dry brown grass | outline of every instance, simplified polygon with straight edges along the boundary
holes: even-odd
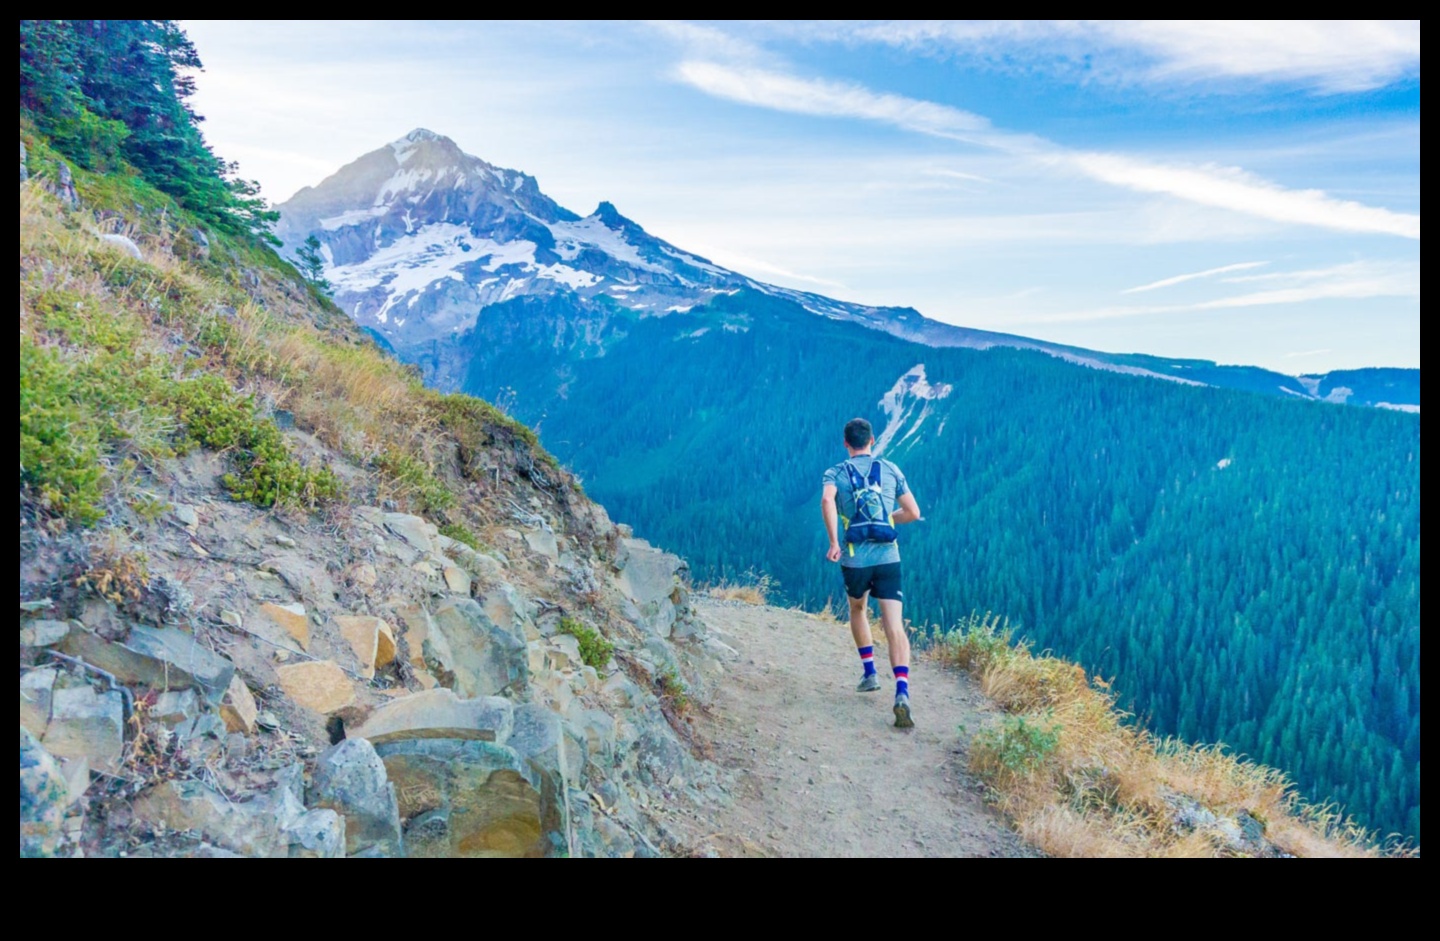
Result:
[[[295,415],[296,424],[363,467],[383,453],[409,455],[420,467],[435,468],[442,435],[422,384],[413,374],[359,337],[346,320],[333,329],[322,326],[311,299],[263,271],[248,292],[172,251],[173,233],[161,226],[140,230],[116,216],[99,218],[84,210],[66,210],[33,179],[20,188],[21,331],[35,332],[26,298],[40,290],[63,289],[100,309],[127,311],[142,329],[137,343],[162,358],[172,358],[176,333],[205,353],[204,370],[224,374],[236,388]],[[143,257],[140,262],[99,238],[100,232],[119,232],[137,241]],[[176,356],[177,368],[189,368]]]
[[[1034,655],[1024,643],[1013,645],[1001,620],[987,614],[941,636],[930,652],[939,660],[967,670],[980,680],[982,690],[1007,713],[998,727],[979,732],[970,745],[971,767],[989,787],[992,801],[1011,817],[1018,831],[1035,846],[1054,856],[1207,857],[1279,852],[1303,857],[1413,855],[1412,848],[1381,847],[1372,835],[1333,809],[1305,804],[1283,773],[1236,757],[1217,746],[1196,746],[1153,736],[1119,709],[1106,681],[1088,677],[1081,667],[1046,654]],[[1247,815],[1263,826],[1263,843],[1235,841],[1235,822]]]
[[[750,576],[743,582],[722,581],[706,589],[707,596],[719,600],[734,601],[757,606],[767,605],[775,584],[767,573],[757,576]]]

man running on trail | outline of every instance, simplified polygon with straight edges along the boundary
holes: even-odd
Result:
[[[902,472],[893,463],[871,455],[874,439],[871,424],[863,418],[854,418],[844,426],[844,443],[850,459],[826,470],[823,478],[821,508],[829,540],[828,561],[841,563],[849,606],[850,627],[864,670],[857,692],[874,692],[882,688],[874,664],[872,637],[867,615],[868,599],[872,594],[878,602],[896,686],[894,709],[896,728],[913,728],[909,697],[910,646],[903,628],[900,554],[893,527],[921,519],[920,511]]]

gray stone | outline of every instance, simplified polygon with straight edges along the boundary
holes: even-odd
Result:
[[[212,702],[219,702],[229,684],[235,668],[230,661],[200,645],[192,635],[175,628],[152,628],[134,625],[123,642],[108,641],[89,630],[72,630],[61,644],[62,651],[112,673],[125,685],[144,685],[158,690],[177,689],[198,685]]]
[[[119,691],[98,692],[87,684],[70,688],[57,688],[52,691],[51,714],[43,739],[46,750],[56,757],[64,759],[85,758],[93,769],[109,773],[118,772],[124,744],[124,699]]]
[[[398,513],[386,513],[383,518],[385,527],[422,553],[428,553],[434,550],[433,536],[437,528],[420,517]]]
[[[59,851],[63,838],[63,821],[65,810],[69,803],[69,792],[59,764],[25,728],[20,728],[20,817],[19,856],[24,857],[53,857]]]
[[[193,530],[198,526],[199,518],[195,509],[192,505],[178,504],[172,508],[172,512],[176,520],[189,529]]]
[[[447,739],[416,739],[386,743],[376,748],[399,795],[400,816],[407,822],[404,835],[408,857],[518,857],[550,855],[556,850],[556,836],[564,833],[558,815],[542,799],[537,775],[511,748],[488,742]]]
[[[21,674],[19,686],[20,726],[29,730],[38,739],[43,738],[50,719],[53,689],[60,672],[56,667],[48,667],[29,671]]]
[[[603,701],[613,708],[627,709],[633,707],[643,699],[643,691],[623,673],[617,672],[608,678],[602,686],[600,694]]]
[[[74,185],[72,172],[67,163],[59,163],[55,188],[55,192],[58,197],[67,207],[72,208],[78,204],[78,197]]]
[[[131,239],[122,235],[110,233],[100,235],[101,241],[106,243],[129,255],[134,258],[143,260],[143,255],[137,244]]]
[[[345,856],[347,827],[346,819],[331,809],[316,809],[304,813],[284,831],[290,839],[289,854],[290,858],[341,858]]]
[[[146,792],[132,802],[134,819],[159,833],[176,831],[193,833],[227,850],[249,857],[281,858],[289,855],[290,839],[280,822],[272,814],[272,801],[264,797],[248,803],[232,802],[222,794],[196,781],[167,780]]]
[[[613,819],[600,810],[584,792],[576,791],[570,803],[572,826],[575,834],[577,855],[583,858],[633,858],[636,854],[636,844],[627,831]]]
[[[528,660],[526,643],[522,638],[494,623],[473,598],[451,600],[434,611],[433,618],[437,629],[446,639],[453,656],[455,690],[465,697],[497,695],[503,692],[522,693],[528,686]]]
[[[448,688],[454,688],[454,658],[444,634],[439,631],[428,611],[419,605],[404,605],[394,609],[396,616],[404,630],[403,635],[407,645],[409,662],[419,675]]]
[[[574,727],[584,736],[588,758],[597,764],[605,767],[613,757],[616,739],[616,723],[614,718],[603,709],[580,709],[572,720]]]
[[[370,742],[363,738],[347,738],[324,752],[317,760],[309,793],[311,806],[329,808],[344,816],[344,846],[347,856],[373,849],[386,858],[404,856],[395,788],[388,779],[385,766]]]
[[[648,722],[636,745],[637,750],[636,763],[642,780],[653,786],[667,785],[673,778],[684,775],[688,757],[684,747],[676,738],[662,718],[659,722]]]
[[[490,741],[505,744],[514,728],[514,707],[509,700],[499,697],[486,697],[471,699],[459,699],[452,690],[442,688],[414,694],[397,699],[379,708],[359,727],[349,733],[352,738],[367,739],[375,745],[401,740],[431,738]]]
[[[527,545],[533,553],[557,561],[559,554],[558,544],[554,533],[543,530],[532,530],[525,533],[524,538]]]
[[[199,715],[202,710],[198,698],[192,689],[169,691],[160,694],[149,711],[149,716],[167,725],[175,725]]]
[[[645,541],[637,539],[621,539],[621,548],[615,564],[618,571],[615,581],[616,587],[635,605],[638,612],[637,623],[660,637],[669,637],[676,618],[676,602],[685,595],[682,580],[688,569],[686,563],[678,557],[654,548]]]
[[[573,750],[562,721],[555,713],[538,704],[529,703],[515,707],[514,728],[507,743],[520,756],[531,763],[537,772],[550,778],[558,786],[561,781],[574,783],[586,754],[583,740],[578,750]]]
[[[48,619],[23,621],[20,631],[20,645],[31,647],[48,647],[56,645],[62,641],[70,630],[70,625],[64,621]]]

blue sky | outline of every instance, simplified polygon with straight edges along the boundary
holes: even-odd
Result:
[[[656,235],[759,279],[864,303],[912,306],[935,319],[1101,349],[1258,364],[1293,374],[1372,365],[1419,366],[1419,23],[634,23],[288,23],[187,21],[206,68],[195,101],[211,143],[276,201],[415,127],[430,127],[483,159],[535,175],[545,193],[583,215],[605,199]]]

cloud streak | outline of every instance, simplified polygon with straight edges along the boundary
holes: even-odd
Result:
[[[858,84],[803,78],[770,69],[691,59],[676,66],[679,80],[709,95],[747,105],[809,116],[855,118],[994,150],[1078,172],[1094,180],[1140,192],[1158,194],[1281,223],[1315,226],[1340,231],[1390,235],[1419,240],[1421,217],[1332,197],[1319,189],[1291,190],[1238,168],[1171,165],[1149,162],[1124,155],[1070,150],[1037,136],[998,130],[983,116],[942,104],[890,93],[876,92]]]
[[[1195,272],[1170,277],[1127,289],[1120,292],[1122,294],[1132,294],[1145,292],[1234,271],[1247,270],[1263,266],[1269,263],[1264,261],[1253,261],[1232,264]]]
[[[1213,82],[1239,79],[1302,85],[1330,94],[1370,90],[1419,73],[1420,21],[1196,21],[1134,20],[1130,21],[1075,21],[883,22],[853,26],[826,24],[796,27],[800,35],[821,41],[872,42],[909,49],[973,57],[1001,67],[1039,62],[1044,67],[1080,68],[1111,80],[1135,82]]]
[[[1075,323],[1162,314],[1173,314],[1244,308],[1338,299],[1364,299],[1382,297],[1420,297],[1419,270],[1411,265],[1367,262],[1351,262],[1327,268],[1274,274],[1277,280],[1289,278],[1292,283],[1284,286],[1183,305],[1118,306],[1037,316],[1026,321],[1036,323]]]

